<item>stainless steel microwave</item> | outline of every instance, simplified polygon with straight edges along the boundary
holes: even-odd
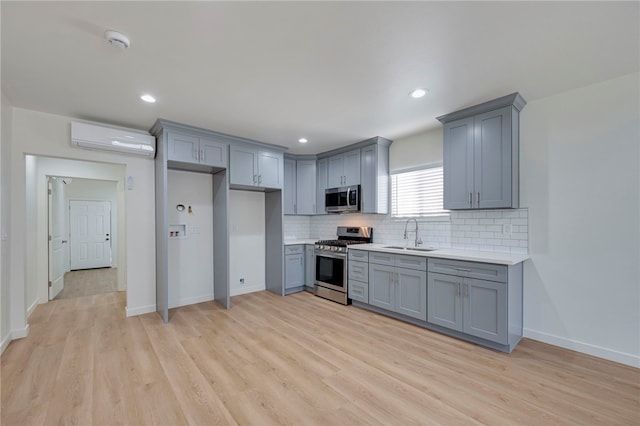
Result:
[[[335,213],[360,212],[360,185],[354,185],[352,186],[326,189],[325,196],[325,211],[328,213]]]

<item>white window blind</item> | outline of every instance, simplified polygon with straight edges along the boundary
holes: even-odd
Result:
[[[449,215],[448,211],[443,209],[443,166],[438,166],[391,174],[391,217],[411,217],[442,216]]]

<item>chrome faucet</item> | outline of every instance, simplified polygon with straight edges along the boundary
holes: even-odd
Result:
[[[407,228],[408,224],[412,219],[415,223],[415,227],[414,231],[415,233],[415,237],[414,246],[417,247],[421,244],[422,244],[422,240],[419,236],[418,229],[418,223],[416,219],[415,218],[411,218],[407,220],[405,224],[404,233],[403,237],[405,240],[408,239],[407,232]]]

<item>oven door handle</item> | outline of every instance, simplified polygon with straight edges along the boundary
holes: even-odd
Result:
[[[319,256],[324,257],[339,259],[346,259],[346,254],[330,253],[321,250],[318,250],[314,251],[315,256]]]

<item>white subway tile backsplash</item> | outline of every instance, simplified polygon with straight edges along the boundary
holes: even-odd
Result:
[[[517,210],[488,210],[479,212],[465,211],[451,211],[449,220],[440,220],[418,219],[420,236],[425,247],[444,248],[453,248],[502,252],[528,253],[528,209]],[[344,215],[296,216],[284,216],[284,233],[286,239],[323,239],[335,237],[337,226],[369,226],[374,229],[373,242],[394,245],[412,245],[415,237],[414,232],[409,232],[408,240],[402,239],[406,220],[393,219],[386,215],[348,214]],[[503,225],[511,225],[511,234],[503,233]],[[408,229],[413,230],[415,225],[411,222]]]

